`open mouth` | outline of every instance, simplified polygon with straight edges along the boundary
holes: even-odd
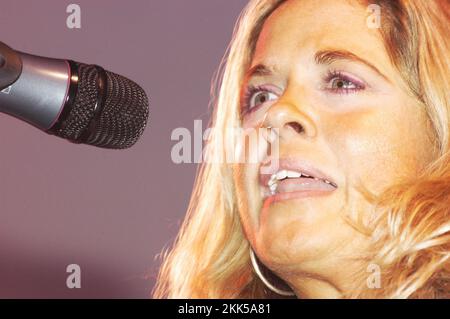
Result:
[[[270,170],[264,174],[260,174],[260,183],[263,188],[263,196],[267,197],[285,193],[292,193],[289,195],[298,195],[302,197],[318,195],[324,195],[337,189],[338,187],[336,183],[328,176],[316,169],[299,161],[289,160],[280,160],[277,169]]]
[[[324,189],[337,188],[337,185],[335,183],[328,180],[308,175],[308,174],[295,171],[287,170],[281,170],[273,174],[272,174],[267,184],[271,193],[275,194],[276,192],[302,190],[305,190],[313,188],[320,189]]]

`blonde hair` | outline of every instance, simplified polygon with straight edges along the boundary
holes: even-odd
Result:
[[[449,28],[450,12],[448,1],[395,0],[385,1],[370,1],[380,4],[382,12],[382,27],[380,31],[393,64],[397,67],[411,93],[426,110],[435,132],[436,158],[422,175],[391,188],[373,200],[377,218],[370,225],[374,242],[371,262],[379,266],[382,272],[382,289],[360,289],[345,297],[356,298],[361,297],[390,298],[433,297],[448,296],[449,292],[450,256],[450,170],[449,139],[450,117],[450,91]],[[173,246],[162,253],[163,261],[153,293],[153,298],[279,298],[267,289],[252,270],[249,254],[249,245],[242,228],[237,207],[231,164],[203,162],[198,168],[193,191],[185,218]],[[208,153],[224,159],[227,151],[220,134],[227,128],[240,126],[239,102],[242,80],[251,60],[258,36],[267,17],[286,0],[253,0],[243,9],[233,32],[233,37],[214,80],[219,93],[211,92],[215,107],[210,125],[216,129],[210,137],[206,146]]]

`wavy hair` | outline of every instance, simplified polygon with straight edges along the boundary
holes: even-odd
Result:
[[[450,297],[450,148],[449,141],[450,119],[450,26],[450,1],[394,0],[369,1],[380,5],[383,19],[380,31],[387,51],[393,64],[401,75],[409,92],[425,110],[433,127],[436,155],[432,162],[421,175],[397,185],[393,185],[379,196],[372,196],[375,217],[368,226],[373,243],[370,262],[381,268],[382,289],[369,289],[362,287],[344,298],[413,298]],[[157,298],[282,298],[268,290],[253,271],[248,253],[249,245],[240,222],[231,164],[203,162],[198,168],[191,197],[185,217],[174,243],[161,252],[162,263],[152,297]],[[209,155],[225,158],[227,150],[220,133],[231,127],[241,127],[238,107],[243,76],[251,61],[258,36],[267,17],[286,0],[251,0],[246,6],[239,17],[234,29],[232,39],[213,81],[212,98],[214,109],[209,126],[214,128],[205,146]],[[358,1],[367,6],[368,1]]]

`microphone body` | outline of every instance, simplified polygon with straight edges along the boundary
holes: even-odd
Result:
[[[130,147],[137,141],[144,131],[148,118],[148,99],[142,88],[129,79],[108,71],[96,65],[89,65],[69,60],[42,57],[15,51],[16,55],[21,61],[21,71],[14,83],[0,91],[0,112],[6,113],[29,123],[43,131],[69,140],[75,143],[83,143],[99,147],[119,149]]]
[[[22,63],[22,71],[18,79],[10,86],[4,89],[0,95],[0,111],[21,119],[31,124],[44,131],[48,131],[55,124],[69,97],[68,94],[71,83],[71,75],[70,64],[67,60],[44,58],[22,53],[19,53]]]

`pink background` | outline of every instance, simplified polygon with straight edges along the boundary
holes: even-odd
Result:
[[[210,82],[231,37],[232,29],[239,13],[247,1],[243,0],[152,0],[114,1],[98,0],[50,1],[0,0],[0,40],[17,50],[43,56],[72,59],[80,62],[96,64],[134,80],[144,88],[150,98],[150,116],[149,125],[138,143],[129,150],[115,151],[74,144],[46,134],[25,123],[0,113],[0,298],[144,298],[149,297],[159,264],[156,255],[173,241],[186,209],[193,183],[196,164],[173,164],[169,153],[176,141],[171,141],[171,131],[180,126],[193,131],[194,119],[202,119],[204,130],[212,110],[208,109]],[[81,30],[71,30],[66,27],[66,8],[71,2],[81,6]],[[66,284],[66,266],[73,263],[81,265],[81,289],[67,289]]]

